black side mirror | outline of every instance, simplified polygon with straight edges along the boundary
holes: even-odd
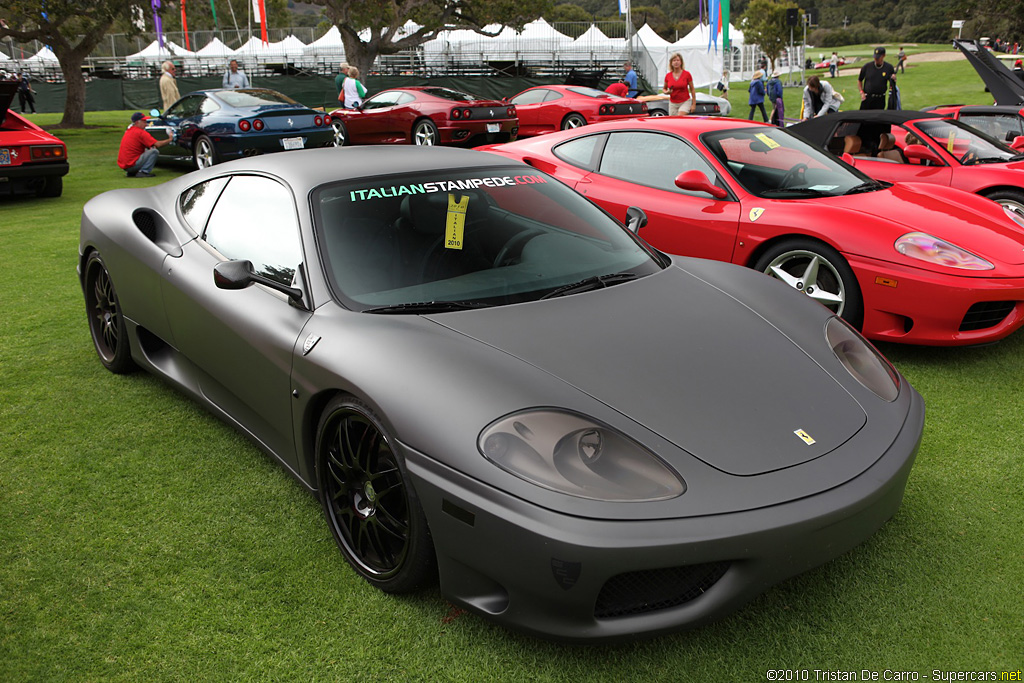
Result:
[[[628,207],[626,214],[626,227],[632,232],[636,234],[639,230],[647,225],[648,221],[646,213],[641,209],[637,207]]]
[[[214,281],[218,288],[228,290],[237,290],[244,289],[254,284],[260,284],[285,294],[293,303],[300,304],[302,300],[302,291],[258,274],[254,270],[250,260],[231,260],[218,263],[214,268]]]

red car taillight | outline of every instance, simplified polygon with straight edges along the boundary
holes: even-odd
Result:
[[[264,122],[260,119],[255,119],[252,124],[254,130],[259,131],[264,130]]]
[[[321,116],[317,115],[314,118],[314,125],[318,127],[322,125],[323,125],[323,120]]]
[[[599,115],[605,115],[610,114],[613,110],[612,105],[601,105],[599,108]]]
[[[244,119],[238,122],[238,126],[241,131],[247,132],[251,129],[251,125],[249,121]]]
[[[515,118],[516,116],[516,111],[515,107],[508,107],[507,110],[507,114],[509,118]]]
[[[61,159],[65,158],[65,152],[63,147],[59,146],[32,146],[30,154],[32,159],[36,160],[57,159]]]

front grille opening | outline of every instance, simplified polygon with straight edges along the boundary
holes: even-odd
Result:
[[[625,573],[613,577],[606,582],[599,594],[595,608],[595,618],[604,619],[642,614],[683,605],[701,596],[723,576],[731,564],[727,562],[703,564]]]
[[[1000,324],[1012,311],[1018,302],[1012,301],[999,301],[995,302],[982,302],[972,305],[964,317],[959,327],[959,331],[969,331],[990,328]]]

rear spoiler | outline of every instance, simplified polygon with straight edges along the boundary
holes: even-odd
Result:
[[[954,46],[963,53],[982,79],[998,105],[1021,106],[1024,102],[1024,82],[1019,78],[986,48],[974,40],[953,39]]]

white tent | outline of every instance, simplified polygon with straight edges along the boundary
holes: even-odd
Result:
[[[225,59],[233,56],[234,51],[215,36],[208,44],[196,52],[196,57],[211,59]]]
[[[252,36],[249,40],[233,52],[231,56],[239,58],[258,59],[266,60],[273,57],[269,52],[268,45],[263,43],[260,37]]]
[[[59,60],[49,47],[44,46],[33,56],[23,60],[27,64],[37,64],[50,63],[55,64],[59,62]]]
[[[646,22],[641,28],[636,31],[635,36],[643,45],[649,51],[654,51],[669,45],[669,42],[656,33]]]
[[[301,57],[307,45],[293,35],[289,35],[284,39],[278,42],[270,43],[267,47],[267,54],[273,58],[286,59],[293,59]]]
[[[165,41],[163,47],[160,46],[158,41],[154,40],[144,49],[127,57],[128,60],[161,61],[169,59],[171,57],[181,57],[194,56],[195,53],[187,50],[170,41]]]
[[[593,25],[571,43],[573,44],[559,50],[563,57],[568,60],[582,62],[591,62],[606,59],[610,56],[618,58],[626,58],[627,48],[625,38],[609,38],[597,26]]]
[[[525,25],[522,32],[518,36],[518,50],[528,52],[555,51],[567,47],[573,43],[573,39],[555,29],[547,22],[542,17]]]
[[[344,45],[337,26],[332,26],[325,34],[305,47],[304,51],[307,55],[326,56],[338,58],[339,62],[344,59]]]

